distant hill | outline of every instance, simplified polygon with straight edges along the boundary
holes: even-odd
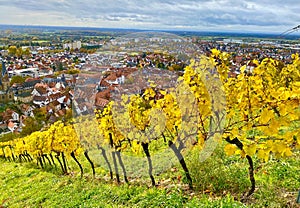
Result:
[[[20,32],[28,30],[40,30],[45,32],[66,31],[97,31],[102,32],[123,33],[142,32],[151,31],[166,32],[175,34],[181,36],[212,36],[216,37],[247,38],[247,37],[252,38],[262,38],[275,39],[279,38],[279,34],[272,33],[268,34],[269,33],[241,32],[229,32],[221,31],[217,32],[203,31],[189,31],[167,30],[148,30],[138,29],[116,28],[106,28],[88,27],[84,27],[62,26],[52,26],[20,25],[10,25],[0,24],[0,30],[11,30]],[[283,39],[295,40],[300,38],[300,34],[290,34]]]

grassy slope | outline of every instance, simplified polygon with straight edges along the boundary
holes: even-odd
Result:
[[[293,158],[270,162],[256,169],[257,189],[253,197],[247,200],[245,205],[233,199],[239,199],[243,192],[247,191],[248,186],[247,173],[247,168],[244,161],[236,158],[228,158],[221,154],[217,154],[198,166],[194,166],[192,173],[195,183],[197,192],[183,192],[179,182],[171,181],[166,185],[155,188],[148,188],[149,181],[147,177],[134,182],[129,185],[124,184],[119,186],[103,179],[104,173],[98,165],[97,171],[97,179],[91,179],[90,172],[85,174],[85,177],[81,180],[78,174],[78,170],[73,174],[66,176],[61,176],[58,170],[42,170],[37,168],[35,164],[13,163],[0,160],[0,207],[267,207],[297,207],[295,201],[297,192],[300,186],[299,168],[300,166],[299,156],[298,152]],[[161,181],[165,178],[171,178],[181,173],[180,171],[173,173],[168,172],[156,178]],[[194,160],[190,157],[192,161],[188,163],[191,166]],[[70,162],[70,166],[75,165]],[[141,185],[144,183],[148,185]]]
[[[211,207],[225,205],[229,207],[234,204],[238,206],[239,202],[234,202],[232,197],[225,198],[211,203],[207,197],[195,198],[188,201],[188,196],[184,196],[180,191],[175,189],[168,194],[166,190],[157,188],[149,188],[145,185],[122,185],[118,186],[108,182],[98,180],[82,179],[76,176],[58,176],[52,173],[34,168],[25,166],[20,164],[1,162],[0,178],[2,179],[0,183],[0,193],[1,191],[0,201],[3,207],[92,207],[167,207],[183,207],[183,205],[188,207],[211,206]]]

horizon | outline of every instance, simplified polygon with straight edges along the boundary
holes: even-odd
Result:
[[[113,27],[101,27],[85,26],[57,25],[38,25],[22,24],[24,25],[16,24],[4,24],[0,23],[0,30],[5,28],[2,27],[8,27],[4,29],[12,29],[15,27],[20,29],[23,28],[31,28],[40,29],[44,28],[44,29],[48,28],[57,29],[82,30],[97,30],[101,31],[102,30],[111,31],[115,30],[143,32],[148,31],[160,32],[189,33],[204,33],[201,35],[210,35],[205,33],[220,34],[224,35],[226,34],[230,35],[231,34],[238,34],[244,36],[259,35],[274,36],[278,38],[279,38],[282,33],[276,32],[272,32],[264,31],[260,32],[254,31],[219,31],[199,30],[195,30],[173,29],[143,29],[139,28]],[[300,37],[300,34],[297,34],[297,30],[295,33],[291,33],[285,36],[284,38],[293,37]]]

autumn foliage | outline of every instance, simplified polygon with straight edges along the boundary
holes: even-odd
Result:
[[[266,162],[272,157],[278,158],[291,156],[295,150],[300,148],[299,114],[300,92],[300,59],[298,54],[293,54],[293,62],[282,67],[279,61],[269,58],[260,61],[253,60],[241,68],[239,73],[234,77],[228,76],[230,69],[230,55],[214,49],[209,57],[203,56],[196,60],[191,60],[191,64],[185,68],[185,74],[179,78],[177,88],[160,89],[153,85],[138,95],[123,95],[118,102],[110,102],[103,111],[95,111],[95,118],[77,118],[68,123],[56,122],[44,131],[35,132],[28,136],[0,144],[2,148],[1,155],[10,160],[31,160],[36,159],[41,166],[45,165],[45,161],[54,164],[53,153],[62,168],[63,172],[67,172],[65,161],[70,155],[74,158],[83,152],[89,161],[88,152],[93,149],[102,150],[102,155],[106,157],[105,147],[109,147],[114,158],[113,162],[118,182],[119,178],[117,160],[122,169],[125,181],[127,181],[126,172],[120,153],[124,151],[131,151],[138,154],[142,150],[148,159],[148,171],[152,184],[155,185],[155,180],[152,174],[152,162],[149,147],[152,141],[158,141],[172,150],[178,159],[186,175],[190,188],[193,188],[192,179],[184,159],[183,150],[196,147],[201,151],[205,151],[207,147],[217,145],[223,140],[227,142],[224,149],[227,155],[237,154],[248,160],[251,185],[249,195],[253,193],[255,186],[255,181],[253,167],[253,156]],[[112,168],[108,160],[106,160],[112,178]]]

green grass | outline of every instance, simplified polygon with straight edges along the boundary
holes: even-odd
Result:
[[[233,197],[228,196],[224,198],[212,201],[208,196],[197,197],[191,198],[191,196],[184,194],[180,189],[175,189],[169,192],[163,188],[150,188],[146,185],[138,185],[134,184],[130,185],[125,184],[119,185],[99,179],[84,178],[80,180],[80,177],[71,175],[65,176],[60,176],[51,172],[45,171],[19,163],[10,163],[1,161],[1,167],[0,175],[1,179],[0,186],[0,201],[2,207],[221,207],[230,207],[234,206],[239,207],[244,207],[241,203],[234,201]]]
[[[248,176],[248,164],[246,159],[243,159],[237,156],[228,157],[219,147],[210,158],[201,163],[194,162],[196,161],[197,154],[193,153],[189,157],[189,166],[192,167],[191,173],[197,190],[202,193],[207,192],[216,197],[223,197],[230,193],[236,200],[241,201],[241,200],[249,207],[300,207],[300,204],[296,204],[296,200],[300,186],[300,151],[294,153],[293,157],[280,159],[281,160],[271,159],[268,163],[263,163],[255,157],[253,158],[254,164],[256,185],[256,189],[253,195],[247,199],[244,194],[247,193],[250,188],[250,182]]]
[[[248,167],[245,160],[237,157],[226,157],[219,147],[212,156],[202,163],[197,162],[197,151],[191,152],[187,157],[187,163],[194,181],[195,191],[186,190],[185,180],[180,167],[174,162],[172,169],[167,169],[159,174],[155,173],[155,178],[159,185],[155,188],[151,188],[148,177],[137,172],[133,176],[134,168],[130,172],[131,163],[130,159],[123,161],[128,168],[130,184],[117,184],[113,181],[108,180],[108,174],[97,152],[90,152],[96,166],[96,178],[93,179],[89,165],[83,157],[78,158],[84,167],[85,175],[81,179],[78,168],[72,160],[68,160],[70,175],[61,175],[61,170],[49,166],[44,169],[38,168],[35,163],[24,163],[0,161],[0,207],[298,207],[295,202],[300,185],[300,169],[299,152],[292,157],[278,161],[274,160],[264,164],[259,163],[255,158],[255,165],[257,188],[253,196],[240,202],[249,188]],[[147,166],[138,167],[140,172],[147,172]]]

